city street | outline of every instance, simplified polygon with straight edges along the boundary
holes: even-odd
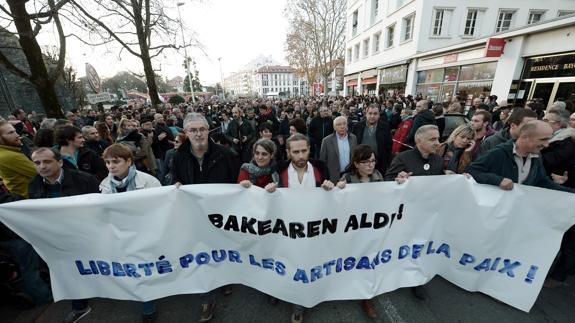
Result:
[[[544,288],[530,313],[528,314],[501,303],[481,293],[470,293],[453,285],[441,278],[437,277],[425,286],[429,298],[425,301],[417,301],[407,288],[376,297],[376,307],[380,316],[375,322],[392,322],[396,323],[425,322],[518,322],[526,323],[547,322],[572,322],[575,315],[574,301],[575,297],[575,279],[568,280],[567,285],[553,289]],[[213,323],[227,322],[289,322],[291,307],[288,303],[281,302],[274,306],[268,304],[267,296],[252,289],[238,286],[230,296],[219,296]],[[127,322],[140,322],[139,305],[133,302],[98,299],[90,302],[93,311],[80,322],[84,323]],[[305,322],[370,322],[361,309],[359,301],[338,301],[323,303],[306,312],[304,318]],[[159,314],[158,323],[195,322],[199,314],[199,297],[195,295],[180,295],[163,299],[157,302]],[[17,323],[59,323],[70,309],[70,301],[62,301],[52,305],[22,312],[18,312],[5,306],[0,306],[0,323],[12,322]]]

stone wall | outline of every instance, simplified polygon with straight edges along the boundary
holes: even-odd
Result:
[[[15,109],[21,108],[28,112],[35,111],[40,114],[44,114],[44,108],[36,91],[30,82],[10,72],[6,69],[0,66],[0,116],[6,117]],[[25,56],[20,47],[16,36],[0,28],[0,51],[16,66],[28,74],[29,72],[28,64]],[[75,100],[68,94],[66,89],[62,85],[57,85],[56,90],[61,103],[65,110],[69,110],[75,107]]]

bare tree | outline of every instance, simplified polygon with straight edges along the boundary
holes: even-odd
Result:
[[[92,44],[94,40],[103,44],[115,42],[122,46],[118,56],[120,58],[124,50],[130,54],[139,58],[142,62],[149,94],[153,105],[161,104],[155,79],[156,74],[153,67],[152,59],[160,55],[168,48],[177,49],[176,40],[178,21],[169,17],[164,10],[164,2],[160,0],[105,0],[90,2],[91,8],[85,7],[85,2],[70,0],[73,6],[74,13],[69,18],[72,23],[81,28],[87,27],[92,39],[85,40],[80,37],[76,37],[85,43]]]
[[[4,53],[0,51],[0,65],[10,72],[29,81],[35,87],[47,115],[58,118],[63,117],[63,111],[55,89],[56,81],[63,71],[66,49],[66,40],[60,19],[59,12],[70,0],[47,0],[47,3],[34,6],[41,8],[35,13],[29,13],[25,5],[30,0],[7,0],[8,9],[0,4],[0,10],[2,14],[0,21],[8,21],[10,25],[14,25],[18,38],[19,48],[14,47],[13,49],[21,49],[26,57],[29,71],[10,60]],[[49,72],[44,61],[42,51],[36,38],[43,25],[54,23],[59,36],[59,52],[55,67]]]
[[[295,33],[298,35],[287,40],[287,42],[298,40],[303,41],[297,46],[290,47],[296,49],[309,48],[314,61],[314,64],[307,64],[307,66],[315,66],[318,73],[322,78],[324,89],[327,89],[327,83],[328,79],[338,64],[340,64],[344,56],[345,40],[345,24],[346,18],[345,14],[346,4],[346,0],[289,0],[285,11],[290,24],[291,33],[288,33],[288,38]],[[288,44],[288,60],[290,56],[290,48]]]
[[[286,50],[286,58],[291,67],[296,68],[296,74],[302,77],[305,77],[307,82],[310,86],[316,81],[318,73],[318,67],[309,43],[310,39],[306,35],[301,25],[294,25],[288,34],[287,33],[285,52]]]

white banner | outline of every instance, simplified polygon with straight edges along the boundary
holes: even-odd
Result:
[[[177,189],[173,186],[111,195],[95,194],[74,197],[16,202],[0,206],[0,219],[31,243],[49,266],[55,300],[99,297],[145,301],[176,294],[205,292],[226,284],[244,284],[281,299],[309,307],[326,300],[365,299],[403,287],[421,285],[438,275],[469,291],[480,291],[524,311],[529,311],[535,301],[561,242],[562,235],[575,221],[575,195],[518,185],[510,192],[491,186],[479,185],[461,176],[415,177],[402,186],[392,183],[350,184],[346,189],[327,192],[320,189],[280,189],[272,194],[256,187],[245,189],[237,185],[191,185]]]
[[[87,99],[89,103],[94,104],[102,102],[107,102],[111,100],[112,98],[110,93],[106,92],[102,92],[102,93],[91,94],[87,94]]]

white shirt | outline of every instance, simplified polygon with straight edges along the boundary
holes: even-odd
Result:
[[[313,167],[308,161],[307,163],[307,170],[303,177],[302,183],[300,183],[297,172],[292,163],[288,167],[288,188],[312,188],[316,187],[316,183],[314,174]]]

